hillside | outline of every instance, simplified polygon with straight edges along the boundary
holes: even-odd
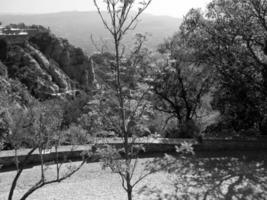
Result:
[[[49,27],[53,33],[60,37],[68,39],[70,43],[81,48],[90,55],[96,51],[95,45],[93,45],[91,39],[91,34],[94,38],[100,45],[104,43],[107,44],[110,37],[108,33],[104,28],[97,13],[92,11],[93,12],[67,12],[48,14],[24,15],[0,15],[0,20],[3,24],[18,23],[24,22],[27,25],[37,24],[45,27]],[[141,18],[139,24],[135,30],[131,34],[127,35],[124,42],[128,44],[132,43],[134,35],[137,33],[148,33],[149,37],[146,45],[150,48],[155,48],[159,44],[166,38],[173,35],[176,30],[177,32],[180,22],[181,24],[181,19],[178,19],[166,16],[156,16],[148,14],[144,14]]]
[[[40,27],[32,33],[27,38],[22,35],[6,34],[8,35],[1,35],[0,40],[0,73],[2,76],[17,80],[24,84],[33,96],[39,99],[46,99],[52,96],[58,95],[62,93],[66,94],[74,89],[88,89],[93,85],[94,79],[92,65],[92,61],[84,53],[80,48],[77,48],[70,44],[66,39],[58,38],[48,30],[42,27]],[[32,27],[25,27],[30,29]]]

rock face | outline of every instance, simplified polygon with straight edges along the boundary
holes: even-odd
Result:
[[[0,97],[1,106],[4,107],[6,106],[7,102],[12,103],[14,103],[19,106],[26,107],[31,103],[35,100],[34,99],[30,94],[25,86],[20,81],[11,79],[7,77],[0,76]],[[12,100],[11,102],[9,98],[11,96],[12,96]]]
[[[33,52],[27,51],[26,49],[19,46],[12,46],[8,54],[8,73],[11,78],[18,79],[24,84],[25,84],[33,95],[39,98],[45,98],[52,94],[59,92],[59,86],[54,83],[51,75],[44,69],[42,67],[38,61],[33,57]]]
[[[45,56],[50,58],[54,60],[67,75],[73,80],[83,87],[92,87],[94,82],[94,75],[91,73],[94,73],[93,67],[90,60],[83,52],[80,48],[76,48],[68,43],[68,41],[64,39],[55,37],[55,36],[48,32],[41,32],[30,38],[30,42],[36,45]]]
[[[95,79],[93,64],[90,59],[86,56],[80,48],[76,48],[69,44],[67,40],[56,37],[48,31],[42,31],[31,34],[30,38],[23,43],[19,44],[10,44],[2,39],[0,42],[0,51],[3,55],[0,59],[0,75],[12,78],[17,79],[27,87],[31,94],[37,98],[44,99],[63,93],[67,93],[74,89],[90,89],[94,87]]]
[[[69,78],[60,68],[57,63],[52,60],[49,61],[40,51],[36,49],[32,46],[30,44],[26,44],[26,47],[29,52],[31,52],[32,57],[38,62],[42,69],[46,71],[52,78],[53,82],[59,86],[59,89],[63,92],[67,91],[71,89],[70,79]]]

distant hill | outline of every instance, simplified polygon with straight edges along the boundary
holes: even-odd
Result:
[[[16,15],[10,14],[0,15],[0,20],[3,24],[18,23],[22,22],[28,25],[36,24],[45,26],[50,28],[53,33],[60,37],[66,38],[73,44],[84,49],[89,55],[96,51],[95,45],[92,44],[91,35],[92,35],[95,41],[101,46],[101,44],[109,44],[107,41],[109,40],[110,36],[106,30],[101,22],[97,12],[92,11],[90,12],[66,12],[47,14],[21,15]],[[173,35],[175,31],[177,31],[179,26],[181,22],[181,19],[165,16],[156,16],[148,14],[143,14],[141,18],[140,22],[135,30],[125,37],[125,44],[132,44],[133,38],[136,33],[147,33],[150,35],[146,45],[150,48],[155,48],[159,44],[166,38]]]

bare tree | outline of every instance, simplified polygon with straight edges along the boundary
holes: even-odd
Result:
[[[94,0],[95,7],[96,7],[98,12],[105,27],[109,32],[113,38],[115,55],[114,66],[114,75],[115,83],[116,95],[118,102],[119,114],[119,123],[116,127],[123,137],[123,149],[124,159],[123,163],[118,163],[114,164],[113,160],[109,160],[107,163],[112,170],[113,171],[119,174],[122,180],[122,185],[126,192],[128,196],[128,200],[132,200],[132,193],[133,187],[148,175],[141,176],[139,180],[134,183],[132,181],[134,170],[136,166],[136,160],[132,166],[132,159],[134,154],[138,153],[133,151],[133,146],[134,140],[129,141],[129,135],[130,135],[128,123],[126,109],[126,102],[125,95],[123,89],[124,86],[122,80],[122,59],[124,55],[125,49],[122,43],[122,39],[128,31],[133,30],[136,26],[138,22],[138,17],[144,12],[151,2],[153,0],[107,0],[103,1],[107,12],[107,19],[105,13],[101,10],[100,1]],[[138,107],[140,107],[141,103],[137,103]],[[136,8],[138,12],[134,12]],[[113,155],[117,155],[116,151]],[[112,123],[114,122],[111,118]]]

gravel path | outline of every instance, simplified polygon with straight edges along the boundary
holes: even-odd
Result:
[[[32,200],[126,200],[126,195],[123,189],[122,190],[120,179],[118,175],[112,173],[108,170],[102,170],[100,163],[92,163],[86,165],[77,173],[69,179],[59,184],[55,184],[47,186],[39,190],[27,199]],[[23,173],[19,182],[17,189],[15,193],[15,200],[19,197],[34,183],[38,180],[39,175],[40,171],[39,167],[33,167],[35,168],[26,169]],[[7,197],[11,182],[15,174],[14,170],[13,172],[0,173],[0,200],[7,200]],[[135,195],[141,187],[145,185],[153,186],[152,182],[157,184],[154,185],[158,185],[159,181],[162,185],[166,185],[167,181],[166,176],[162,173],[152,175],[142,181],[138,186],[135,191]],[[143,170],[140,163],[137,168],[137,174],[141,174]],[[56,166],[51,165],[48,170],[49,177],[50,176],[54,175],[51,169]],[[143,159],[141,163],[145,161],[147,159]],[[139,200],[141,198],[134,198]],[[73,163],[74,165],[79,163]]]

